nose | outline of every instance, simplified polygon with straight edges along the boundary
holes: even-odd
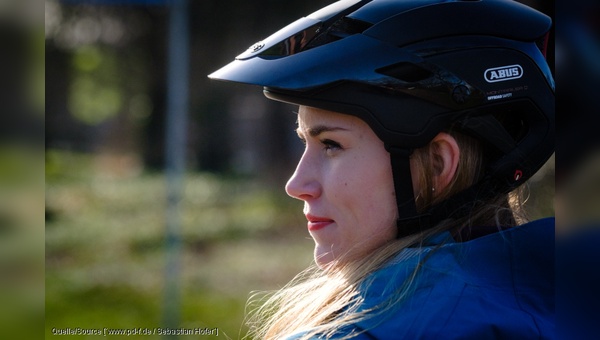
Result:
[[[311,159],[306,151],[305,151],[298,164],[295,171],[286,184],[285,189],[288,195],[297,199],[306,201],[310,199],[318,198],[321,194],[322,188],[317,176],[318,170],[314,160]]]

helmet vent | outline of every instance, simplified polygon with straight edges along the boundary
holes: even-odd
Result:
[[[418,82],[431,77],[433,74],[432,72],[420,66],[410,62],[403,62],[384,67],[376,70],[376,72],[395,78],[404,82]]]
[[[350,36],[356,34],[360,34],[372,26],[370,23],[354,19],[348,17],[344,17],[334,22],[329,28],[321,28],[322,32],[315,37],[307,46],[306,49],[308,49],[324,45]]]
[[[518,111],[513,111],[498,113],[493,114],[493,117],[503,126],[507,133],[511,136],[512,140],[519,143],[528,132],[528,127],[526,123],[522,118],[522,113]]]

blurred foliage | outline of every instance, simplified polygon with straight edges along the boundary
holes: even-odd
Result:
[[[40,338],[44,316],[43,303],[44,295],[44,251],[43,214],[44,208],[43,193],[44,187],[41,151],[27,146],[4,145],[0,146],[0,302],[0,338],[12,338],[29,339]]]
[[[135,175],[107,175],[101,163],[103,159],[89,155],[49,149],[46,166],[46,336],[50,335],[53,328],[79,327],[104,328],[160,327],[165,277],[165,242],[164,238],[165,210],[165,177],[158,173],[143,173]],[[306,238],[299,202],[286,198],[283,189],[273,192],[253,180],[190,172],[186,177],[182,211],[181,233],[183,242],[181,286],[181,327],[218,327],[221,333],[236,339],[243,330],[244,306],[250,291],[278,288],[312,262],[312,241]]]
[[[26,75],[29,85],[31,96],[31,102],[35,112],[41,115],[45,113],[44,109],[45,103],[45,64],[44,35],[42,27],[38,27],[35,31],[30,43],[30,48],[32,59],[31,65],[28,69],[28,75]]]
[[[0,6],[0,198],[0,339],[37,339],[43,334],[44,307],[44,278],[43,213],[44,209],[43,192],[44,188],[43,165],[44,49],[40,45],[43,34],[41,10],[42,1],[30,0],[1,0]]]
[[[78,119],[86,124],[95,125],[117,115],[122,108],[123,104],[123,91],[116,82],[121,78],[118,76],[117,61],[116,56],[110,51],[104,51],[100,48],[95,46],[83,46],[76,50],[73,57],[73,70],[75,70],[75,76],[71,83],[69,99],[69,108],[71,113]]]

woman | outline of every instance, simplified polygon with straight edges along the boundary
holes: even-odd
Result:
[[[251,336],[270,339],[348,338],[363,339],[512,339],[553,337],[553,218],[522,224],[511,193],[533,175],[554,152],[554,83],[544,56],[550,22],[549,17],[513,1],[373,0],[342,0],[295,22],[241,54],[235,61],[212,74],[210,78],[262,85],[267,98],[299,105],[297,133],[307,147],[285,190],[290,196],[304,201],[309,233],[314,238],[316,268],[306,272],[268,299],[250,318]]]

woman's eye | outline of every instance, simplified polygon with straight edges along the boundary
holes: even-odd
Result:
[[[324,149],[327,151],[332,151],[342,149],[341,145],[338,143],[334,141],[329,139],[326,139],[320,142],[324,145]]]

